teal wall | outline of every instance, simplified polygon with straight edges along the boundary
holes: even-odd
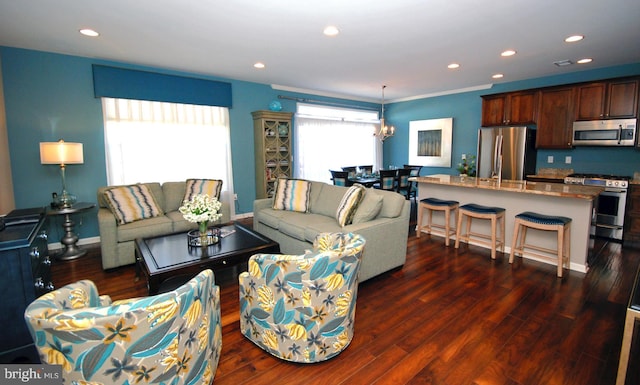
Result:
[[[236,213],[251,213],[255,192],[252,111],[266,109],[270,101],[282,95],[371,107],[375,104],[274,90],[268,85],[114,62],[5,47],[0,47],[7,123],[16,206],[20,208],[45,205],[51,200],[51,192],[60,190],[59,167],[40,165],[38,144],[42,141],[55,141],[61,138],[84,143],[85,161],[84,165],[69,165],[67,171],[68,189],[77,195],[80,200],[94,202],[97,188],[106,184],[102,109],[100,100],[93,97],[92,64],[101,64],[230,82],[232,86],[233,106],[230,110],[231,138],[234,188],[238,196]],[[387,120],[397,128],[396,135],[384,142],[385,165],[398,165],[408,162],[408,121],[448,117],[454,117],[452,163],[454,167],[462,153],[474,153],[481,114],[481,102],[480,95],[605,78],[640,74],[640,63],[633,65],[581,72],[576,74],[500,84],[489,90],[456,94],[405,102],[388,104],[385,110]],[[640,151],[626,148],[583,148],[566,151],[539,151],[538,167],[564,167],[559,161],[565,154],[573,157],[572,167],[578,171],[610,172],[631,174],[640,168]],[[78,232],[82,239],[99,235],[94,211],[76,218]],[[60,221],[57,217],[49,228],[54,243],[61,237]],[[456,173],[453,167],[424,169],[423,173]],[[295,100],[281,100],[284,111],[295,112]],[[556,156],[556,164],[550,165],[542,164],[548,154]]]
[[[640,63],[608,68],[508,83],[496,84],[490,89],[389,104],[385,106],[385,114],[388,122],[396,127],[396,135],[385,141],[384,165],[400,165],[408,162],[409,121],[453,117],[453,124],[452,168],[435,167],[423,168],[420,174],[424,175],[437,173],[456,174],[455,167],[460,160],[462,154],[475,154],[476,150],[477,133],[481,120],[481,96],[491,94],[617,77],[640,75]],[[634,148],[588,147],[581,147],[568,150],[538,150],[537,159],[537,167],[572,168],[577,172],[607,173],[632,176],[635,171],[640,172],[640,151]],[[568,165],[564,163],[565,156],[572,156],[572,163]],[[547,163],[547,158],[551,154],[554,158],[554,164]]]
[[[114,62],[5,47],[0,47],[7,124],[16,208],[44,206],[51,200],[51,192],[61,191],[59,167],[50,165],[41,165],[39,157],[39,142],[63,140],[84,143],[84,164],[67,166],[67,188],[82,201],[96,202],[96,191],[98,187],[106,185],[106,176],[102,109],[100,99],[96,99],[93,93],[92,64],[101,64],[178,75],[230,82],[232,86],[233,106],[230,110],[230,118],[234,189],[238,196],[235,211],[239,214],[251,212],[255,193],[255,178],[253,148],[253,124],[251,112],[257,110],[266,110],[270,102],[281,95],[370,107],[378,107],[373,104],[274,90],[268,85]],[[99,235],[95,211],[74,217],[80,238],[93,237]],[[61,218],[55,218],[49,227],[53,243],[61,238]],[[295,101],[282,99],[283,111],[295,112]],[[166,154],[172,154],[169,147]]]

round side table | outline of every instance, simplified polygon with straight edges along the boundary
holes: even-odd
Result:
[[[87,251],[81,249],[77,246],[78,236],[73,231],[75,223],[71,219],[71,214],[81,213],[89,210],[97,206],[93,203],[85,202],[79,202],[74,204],[70,207],[52,208],[47,208],[47,215],[51,216],[56,215],[64,215],[64,220],[62,226],[64,230],[64,234],[60,241],[64,245],[64,249],[61,253],[56,254],[56,258],[62,260],[70,260],[79,258],[85,255]]]

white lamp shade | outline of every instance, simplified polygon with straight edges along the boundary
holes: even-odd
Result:
[[[63,140],[56,142],[40,142],[40,152],[41,164],[57,164],[61,165],[70,164],[83,164],[83,144],[81,143],[64,142]]]

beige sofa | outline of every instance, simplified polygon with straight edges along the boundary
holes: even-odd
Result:
[[[304,213],[299,212],[273,209],[273,202],[271,198],[255,200],[253,207],[253,224],[254,230],[272,239],[280,244],[280,249],[283,254],[299,255],[312,248],[313,241],[318,234],[324,232],[351,232],[364,236],[366,243],[359,278],[360,282],[405,264],[410,214],[410,201],[398,193],[368,188],[362,201],[358,207],[352,224],[340,227],[336,218],[336,211],[341,200],[348,188],[314,181],[311,186],[308,212]]]
[[[100,236],[102,263],[103,269],[108,269],[135,263],[134,246],[135,239],[186,231],[197,228],[197,224],[185,220],[177,209],[182,205],[186,190],[186,182],[166,182],[161,185],[160,183],[144,183],[150,190],[158,204],[162,208],[164,215],[119,225],[104,196],[104,191],[114,186],[108,186],[100,187],[97,192],[98,212],[98,220]],[[223,215],[218,223],[224,223],[230,221],[230,208],[228,204],[223,202],[220,211]]]

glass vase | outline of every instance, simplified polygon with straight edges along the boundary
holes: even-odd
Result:
[[[201,247],[205,247],[209,246],[209,239],[207,231],[208,223],[208,221],[198,222],[199,228],[199,233],[200,245]]]

